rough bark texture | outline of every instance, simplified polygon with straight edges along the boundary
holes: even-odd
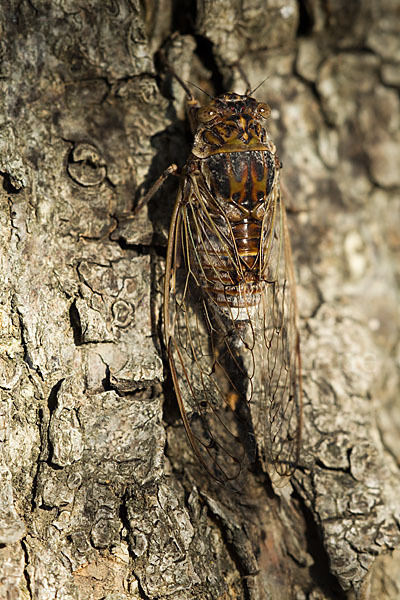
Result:
[[[394,550],[400,541],[399,346],[398,291],[400,154],[399,149],[400,19],[396,0],[346,2],[313,0],[200,0],[196,3],[174,0],[57,1],[3,2],[0,8],[0,254],[2,278],[0,293],[1,350],[0,361],[0,598],[48,600],[263,599],[329,600],[350,597],[394,600],[400,597],[400,552]],[[167,229],[177,183],[172,180],[134,219],[129,211],[149,186],[171,161],[183,165],[191,142],[184,125],[183,90],[163,74],[160,48],[178,73],[212,93],[245,90],[241,67],[253,87],[269,78],[254,94],[271,105],[270,133],[280,152],[287,203],[295,210],[290,220],[298,285],[304,376],[304,435],[300,466],[288,487],[274,491],[261,471],[249,475],[248,487],[241,495],[213,486],[188,447],[163,363],[160,306]]]

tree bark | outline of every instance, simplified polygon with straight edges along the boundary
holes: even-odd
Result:
[[[322,3],[318,0],[198,0],[197,4],[175,0],[117,0],[113,2],[39,2],[5,2],[0,8],[0,176],[0,257],[3,277],[0,292],[1,351],[0,360],[0,599],[225,600],[376,598],[394,600],[400,596],[400,540],[399,347],[399,96],[400,30],[396,0]],[[174,177],[134,216],[132,209],[168,164],[184,165],[191,143],[184,117],[184,91],[165,73],[165,58],[180,76],[213,94],[246,90],[245,74],[256,97],[272,106],[269,130],[280,155],[298,287],[304,386],[303,444],[298,468],[287,487],[275,489],[260,469],[249,474],[246,489],[239,494],[212,483],[191,452],[176,406],[164,354],[160,306],[166,243],[177,184]]]

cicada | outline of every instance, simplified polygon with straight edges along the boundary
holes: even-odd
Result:
[[[212,98],[202,107],[179,78],[188,95],[188,112],[194,135],[193,146],[181,176],[179,189],[170,225],[166,263],[164,299],[164,320],[165,342],[175,391],[187,436],[196,456],[211,476],[221,482],[236,480],[248,465],[259,459],[274,480],[291,476],[298,460],[301,434],[301,365],[292,256],[284,203],[280,191],[280,161],[264,124],[271,111],[268,105],[246,94],[228,93]]]

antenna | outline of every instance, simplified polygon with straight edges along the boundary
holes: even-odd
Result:
[[[214,100],[214,97],[209,94],[204,90],[200,87],[192,82],[188,81],[186,82],[188,83],[196,88],[202,92],[212,100]]]
[[[179,83],[186,93],[190,100],[194,100],[193,94],[191,92],[186,83],[188,83],[193,86],[200,90],[202,92],[212,100],[215,99],[204,90],[195,84],[191,82],[188,81],[185,83],[169,63],[165,63],[167,68],[171,74]]]
[[[248,93],[251,94],[253,94],[255,92],[264,84],[267,79],[269,79],[270,76],[267,76],[265,79],[252,90]]]

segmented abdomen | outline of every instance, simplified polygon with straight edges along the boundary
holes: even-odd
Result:
[[[209,186],[207,197],[207,218],[199,211],[193,215],[195,252],[198,276],[203,288],[216,306],[232,318],[242,320],[251,319],[254,308],[258,306],[264,284],[264,256],[268,243],[272,244],[272,236],[268,236],[272,227],[278,195],[275,188],[279,185],[277,177],[277,160],[275,155],[268,151],[251,151],[245,152],[216,154],[199,161],[198,167]]]

